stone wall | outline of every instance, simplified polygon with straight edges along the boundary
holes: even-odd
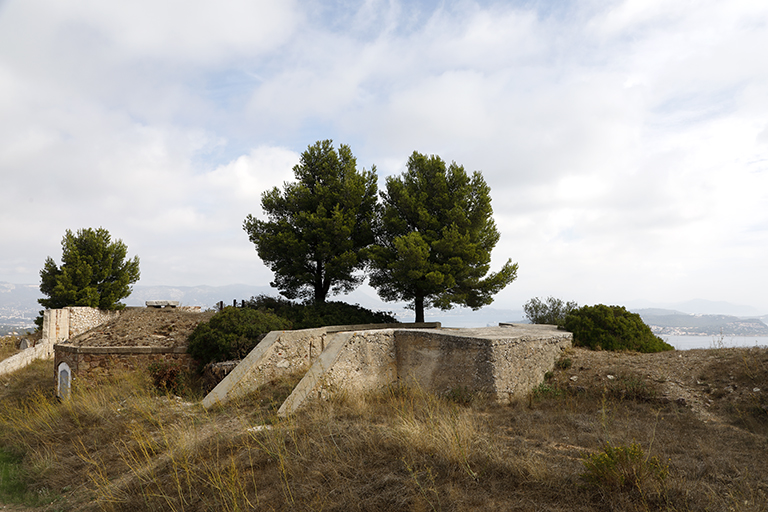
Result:
[[[178,362],[182,367],[191,368],[193,360],[186,352],[186,347],[81,347],[61,344],[56,346],[54,362],[54,368],[57,373],[61,363],[66,363],[70,368],[72,377],[79,379],[100,376],[109,375],[116,371],[142,370],[148,367],[152,362],[159,361]]]
[[[69,312],[69,324],[68,335],[66,339],[70,339],[84,332],[115,318],[120,315],[120,310],[110,311],[100,310],[96,308],[84,307],[68,307],[63,309]]]
[[[0,375],[2,375],[16,371],[27,366],[37,359],[50,359],[53,349],[53,344],[45,344],[39,343],[33,347],[29,347],[17,353],[10,357],[0,361]]]
[[[245,395],[273,379],[299,372],[306,372],[324,354],[328,357],[327,349],[333,340],[338,340],[343,334],[355,329],[363,329],[368,330],[376,327],[376,324],[360,326],[333,326],[292,331],[274,331],[269,333],[234,370],[225,377],[203,400],[203,405],[207,408]],[[439,323],[408,324],[412,329],[440,327]],[[405,324],[379,324],[379,327],[386,327]]]

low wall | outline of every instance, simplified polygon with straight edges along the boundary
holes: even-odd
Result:
[[[37,359],[49,359],[53,354],[53,343],[48,343],[44,344],[39,342],[37,345],[25,349],[4,360],[0,361],[0,375],[11,373],[27,366]]]
[[[64,344],[58,344],[55,351],[54,368],[57,373],[61,363],[66,363],[71,371],[71,375],[78,378],[107,375],[117,370],[134,370],[146,367],[154,361],[169,361],[177,362],[185,367],[190,368],[194,360],[186,352],[186,347],[143,347],[139,346],[123,347],[89,347],[71,346]]]

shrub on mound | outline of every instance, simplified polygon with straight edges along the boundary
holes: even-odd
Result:
[[[212,317],[209,321],[198,325],[189,338],[187,352],[199,362],[202,366],[210,362],[216,362],[244,358],[269,331],[291,329],[291,322],[272,313],[254,309],[227,307]]]
[[[565,319],[565,329],[573,333],[573,345],[587,347],[594,350],[627,350],[648,353],[675,349],[653,333],[638,314],[629,312],[623,306],[608,306],[600,304],[593,306],[585,306],[570,313]]]
[[[331,301],[317,304],[307,304],[295,303],[285,299],[272,297],[264,295],[260,295],[245,302],[244,307],[273,312],[279,316],[290,320],[294,329],[301,329],[337,325],[349,325],[391,323],[398,323],[397,319],[390,313],[372,311],[357,305],[352,305],[342,302]]]

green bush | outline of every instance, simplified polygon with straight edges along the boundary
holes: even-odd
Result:
[[[627,350],[648,353],[675,349],[655,335],[637,313],[632,313],[620,306],[608,306],[600,304],[593,306],[585,306],[570,313],[566,318],[565,329],[573,333],[573,345],[587,347],[596,350]]]
[[[586,456],[582,460],[585,471],[581,476],[587,484],[606,489],[634,488],[642,490],[648,482],[662,482],[668,475],[668,467],[662,464],[657,457],[646,457],[642,448],[639,444],[633,443],[629,446],[621,446],[613,447],[610,443],[606,443],[602,452]]]
[[[291,322],[270,312],[247,308],[226,307],[211,318],[208,322],[199,324],[190,336],[187,352],[202,365],[209,363],[244,358],[269,331],[291,329]]]
[[[375,312],[357,305],[352,305],[342,302],[327,302],[316,304],[307,304],[295,303],[285,299],[262,295],[252,298],[244,303],[244,307],[271,312],[290,321],[295,329],[311,328],[336,325],[349,325],[391,323],[398,323],[397,319],[390,313],[380,312]]]

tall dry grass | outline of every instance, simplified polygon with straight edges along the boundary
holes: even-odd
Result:
[[[76,381],[69,401],[59,402],[54,396],[50,363],[16,373],[8,386],[0,387],[0,447],[20,455],[30,491],[46,490],[57,498],[52,509],[125,511],[130,510],[540,510],[768,510],[768,436],[757,427],[738,426],[738,416],[724,416],[723,423],[704,422],[685,407],[660,401],[654,383],[628,371],[610,384],[579,381],[579,387],[570,386],[563,364],[529,399],[503,406],[461,390],[444,397],[398,386],[365,395],[339,394],[315,403],[290,418],[277,418],[275,411],[301,376],[273,382],[240,401],[207,412],[197,402],[157,392],[142,372],[121,375],[87,385]],[[747,362],[737,357],[722,360],[722,371],[737,378],[742,370],[759,379],[763,360],[750,355]]]

